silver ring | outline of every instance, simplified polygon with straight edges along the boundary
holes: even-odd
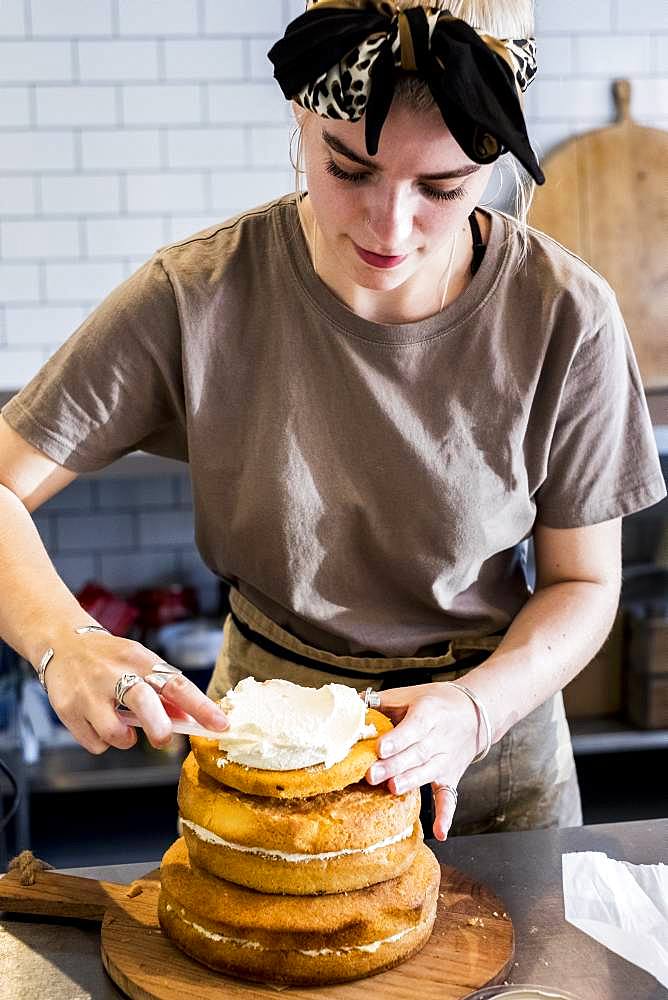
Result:
[[[364,702],[366,708],[372,708],[376,709],[380,707],[381,703],[381,698],[380,694],[370,687],[367,687],[364,693]]]
[[[163,661],[157,661],[151,668],[150,672],[143,678],[158,694],[169,680],[178,675],[183,675],[181,670]]]
[[[436,790],[442,790],[450,793],[453,799],[454,804],[454,808],[456,809],[458,800],[458,793],[457,788],[449,784],[436,784]]]
[[[124,700],[126,694],[134,685],[143,681],[145,679],[135,673],[123,673],[118,679],[115,685],[114,692],[115,701],[117,706],[127,707]]]

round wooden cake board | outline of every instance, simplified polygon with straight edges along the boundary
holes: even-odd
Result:
[[[417,955],[400,965],[373,977],[373,982],[385,998],[400,1000],[417,996],[422,1000],[462,1000],[481,987],[503,981],[515,954],[513,925],[501,902],[489,889],[450,867],[443,865],[437,917],[431,939]],[[245,1000],[276,995],[277,987],[239,980],[211,970],[189,958],[163,935],[157,919],[158,884],[154,881],[141,881],[142,894],[116,902],[106,912],[102,926],[101,949],[103,963],[112,980],[133,1000],[219,1000],[236,997]],[[284,987],[292,997],[314,1000],[368,1000],[368,979],[335,985],[316,987]]]

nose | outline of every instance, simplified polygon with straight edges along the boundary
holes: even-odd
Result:
[[[383,253],[388,255],[400,253],[411,249],[411,236],[413,229],[413,207],[411,193],[396,189],[377,192],[366,204],[367,230],[374,245],[365,247],[377,253]]]

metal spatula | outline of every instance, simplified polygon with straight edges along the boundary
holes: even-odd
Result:
[[[224,733],[224,731],[213,731],[205,728],[191,718],[183,719],[175,719],[171,718],[172,732],[181,734],[201,736],[210,739],[219,739]],[[143,728],[143,724],[133,713],[121,709],[117,709],[117,714],[120,719],[127,724],[134,727]]]

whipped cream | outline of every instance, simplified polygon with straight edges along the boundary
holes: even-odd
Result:
[[[294,770],[321,764],[328,768],[344,759],[357,741],[378,735],[375,726],[365,726],[365,704],[354,689],[344,685],[330,683],[317,689],[301,686],[282,679],[272,679],[259,683],[251,676],[240,681],[219,703],[229,720],[229,728],[220,736],[218,745],[230,761],[251,767],[267,770]]]
[[[375,953],[382,945],[395,942],[401,939],[407,935],[415,932],[425,927],[427,922],[425,922],[412,927],[404,929],[389,937],[372,942],[368,944],[353,946],[343,946],[338,949],[325,948],[317,950],[300,950],[300,953],[311,957],[315,957],[323,955],[341,955],[347,952],[356,951]]]
[[[281,860],[297,863],[325,860],[356,854],[367,854],[407,839],[413,835],[414,829],[413,824],[401,832],[386,839],[363,848],[345,848],[337,851],[318,853],[289,853],[245,845],[225,840],[207,829],[189,820],[181,818],[181,823],[190,828],[199,839],[211,844],[230,848],[241,852],[254,854],[265,858]]]
[[[389,937],[365,944],[353,946],[344,946],[338,949],[325,948],[317,950],[308,950],[296,949],[297,953],[312,957],[331,955],[340,955],[356,951],[375,953],[382,945],[395,942],[409,934],[424,929],[429,921],[425,921],[412,927],[406,928]],[[178,917],[186,924],[202,935],[214,941],[233,944],[243,948],[259,949],[263,951],[267,949],[257,941],[225,936],[208,930],[197,923],[186,918],[183,908]],[[169,911],[173,911],[173,907],[168,903],[165,908]]]

